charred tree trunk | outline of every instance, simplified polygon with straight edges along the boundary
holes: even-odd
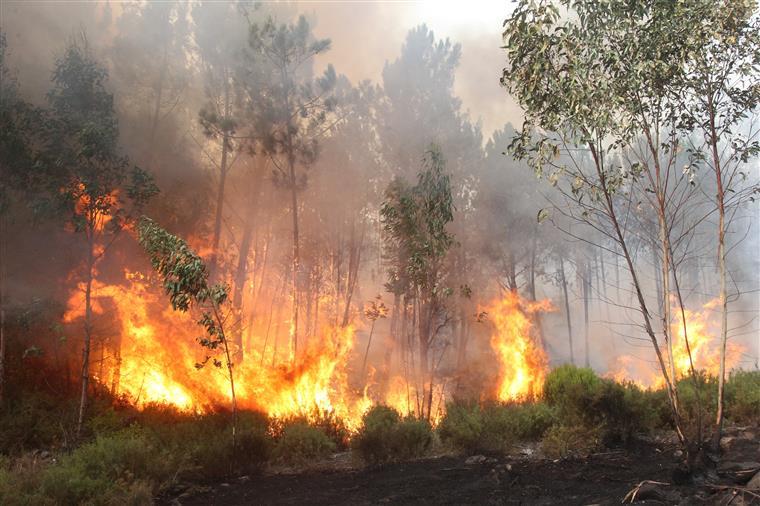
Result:
[[[344,327],[349,323],[351,299],[357,282],[362,248],[364,239],[364,231],[363,229],[357,244],[355,234],[355,226],[352,224],[349,248],[349,261],[347,277],[345,304],[341,326]]]

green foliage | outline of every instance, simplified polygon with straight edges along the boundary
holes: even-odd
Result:
[[[352,440],[352,447],[364,462],[371,465],[377,465],[394,461],[402,461],[421,457],[426,453],[432,442],[433,435],[431,426],[427,421],[410,417],[402,418],[399,413],[390,407],[378,405],[373,407],[364,415],[362,426]]]
[[[71,430],[73,421],[69,419],[73,409],[73,401],[57,399],[38,392],[26,391],[21,398],[12,402],[6,402],[0,414],[0,453],[7,454],[17,454],[26,450],[41,448],[50,448],[58,446],[64,441]]]
[[[557,416],[564,422],[570,424],[587,422],[592,401],[595,394],[601,386],[601,379],[589,368],[580,368],[570,365],[563,365],[551,371],[547,376],[544,388],[544,397],[547,403],[557,411]]]
[[[433,145],[426,153],[423,163],[423,170],[419,172],[417,185],[411,187],[401,179],[394,179],[388,186],[381,209],[381,216],[386,237],[386,248],[393,261],[389,274],[388,288],[396,294],[412,288],[420,289],[427,293],[436,291],[440,282],[440,266],[442,259],[454,242],[453,236],[446,228],[453,219],[453,202],[449,175],[444,173],[445,162],[439,147]]]
[[[603,443],[608,445],[626,442],[637,433],[649,432],[662,424],[662,406],[657,403],[652,393],[643,391],[633,383],[618,383],[614,381],[597,377],[591,369],[565,365],[550,371],[545,383],[544,394],[547,403],[555,409],[558,424],[565,427],[583,427],[596,430]]]
[[[476,452],[482,447],[483,423],[482,411],[479,405],[472,403],[455,402],[447,404],[446,413],[439,426],[438,431],[442,441],[449,444],[456,449],[467,452]]]
[[[233,386],[232,369],[227,342],[223,326],[223,316],[221,307],[227,299],[228,289],[224,284],[208,285],[208,272],[204,262],[196,253],[192,251],[185,241],[165,230],[149,218],[142,216],[138,224],[138,240],[149,255],[152,266],[162,278],[165,292],[169,297],[173,308],[182,312],[188,311],[192,305],[200,306],[202,314],[197,323],[205,329],[205,335],[198,338],[199,344],[211,351],[224,350],[232,395],[234,411],[235,398]],[[211,358],[215,367],[222,367],[222,361],[207,355],[202,362],[196,364],[196,368],[201,369]]]
[[[52,211],[64,209],[76,230],[85,232],[91,240],[98,228],[108,217],[106,229],[116,233],[132,216],[124,201],[116,194],[116,190],[124,189],[136,212],[158,191],[149,173],[131,164],[128,158],[120,154],[118,123],[113,104],[113,96],[107,89],[108,72],[104,67],[94,59],[84,37],[70,43],[56,61],[52,78],[53,86],[48,95],[50,109],[45,121],[44,148],[33,167],[35,180],[47,193],[47,201],[40,205]]]
[[[545,434],[541,442],[541,447],[545,455],[551,458],[564,458],[573,455],[583,456],[588,454],[599,448],[601,444],[598,429],[582,426],[553,425]]]
[[[734,371],[731,374],[726,385],[726,410],[727,418],[732,421],[738,423],[756,423],[760,422],[760,371]]]
[[[295,24],[279,24],[271,17],[264,22],[251,24],[246,54],[244,88],[251,108],[248,112],[255,135],[265,152],[274,155],[282,155],[287,161],[287,166],[274,171],[275,181],[294,188],[306,186],[306,174],[296,175],[295,164],[310,165],[316,160],[319,146],[318,142],[335,106],[335,100],[332,93],[337,81],[337,76],[332,65],[328,65],[323,75],[316,78],[307,78],[303,68],[308,68],[313,57],[330,49],[330,39],[315,39],[309,24],[304,16],[300,16]]]
[[[47,467],[40,477],[40,491],[58,504],[78,504],[86,502],[92,504],[108,504],[123,498],[142,494],[147,489],[154,492],[170,483],[177,470],[179,462],[168,451],[160,449],[140,428],[131,428],[111,435],[98,437],[94,442],[83,445],[70,454],[61,457],[60,461]]]
[[[447,405],[447,411],[439,427],[441,439],[457,450],[469,453],[488,451],[506,452],[518,441],[538,440],[554,422],[554,412],[548,405],[541,403],[507,404],[497,403],[488,403],[484,405],[456,402]]]
[[[320,429],[311,425],[304,418],[296,418],[284,422],[276,436],[273,457],[277,461],[288,464],[303,464],[313,460],[328,457],[336,448],[336,444]]]

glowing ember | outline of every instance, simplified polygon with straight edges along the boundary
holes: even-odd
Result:
[[[496,353],[500,363],[499,383],[496,394],[498,399],[502,401],[527,400],[534,398],[541,394],[548,366],[547,355],[532,333],[532,316],[539,312],[553,310],[549,300],[531,302],[523,299],[514,291],[509,291],[502,299],[494,301],[486,310],[489,320],[494,323],[495,331],[491,338],[491,346]]]

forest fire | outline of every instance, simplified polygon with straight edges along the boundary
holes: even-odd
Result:
[[[140,406],[152,403],[170,404],[182,410],[206,411],[212,407],[229,401],[227,380],[220,369],[208,366],[209,371],[197,371],[196,365],[203,360],[203,352],[194,340],[200,332],[190,316],[173,311],[142,274],[124,271],[124,285],[94,283],[93,311],[96,324],[100,316],[114,312],[121,324],[117,329],[98,329],[105,337],[94,346],[98,356],[92,367],[94,377],[102,384]],[[312,339],[296,366],[292,365],[287,352],[265,361],[262,354],[264,339],[254,335],[249,338],[249,350],[239,364],[235,364],[235,376],[238,404],[245,408],[262,410],[275,417],[300,415],[310,417],[326,413],[340,417],[349,428],[358,427],[363,413],[371,406],[365,391],[353,391],[349,385],[347,364],[354,342],[354,327],[337,328],[326,325],[320,328],[320,339]],[[81,284],[70,296],[63,322],[72,323],[84,316],[84,288]]]
[[[93,287],[93,318],[95,330],[101,337],[96,342],[92,373],[99,383],[139,406],[155,403],[170,404],[180,409],[202,412],[229,401],[229,390],[222,370],[209,366],[210,371],[198,371],[196,366],[203,358],[203,350],[195,343],[199,330],[189,315],[175,312],[142,274],[125,270],[122,284],[107,285],[95,280]],[[309,340],[305,350],[294,366],[287,349],[268,351],[264,345],[268,337],[249,332],[244,358],[234,367],[238,404],[245,408],[262,410],[274,417],[333,415],[341,419],[351,430],[360,426],[362,416],[374,403],[387,404],[404,413],[417,413],[420,399],[413,383],[398,375],[391,377],[381,399],[368,392],[372,382],[358,389],[352,381],[348,365],[354,351],[355,329],[350,325],[342,328],[325,324],[320,326],[318,337]],[[501,401],[528,400],[540,395],[548,364],[546,354],[535,336],[534,315],[553,309],[549,301],[529,302],[512,292],[488,305],[488,315],[494,326],[491,344],[501,366],[496,396]],[[72,324],[84,318],[84,287],[82,283],[70,296],[63,322]],[[433,424],[443,416],[446,399],[445,384],[435,384],[433,388],[431,418]],[[99,321],[109,313],[120,324],[115,328],[100,328]]]
[[[720,368],[720,326],[717,321],[719,299],[716,298],[704,304],[699,312],[684,308],[683,317],[677,309],[670,325],[670,334],[673,339],[674,368],[678,380],[690,374],[692,360],[694,370],[712,376],[718,376]],[[664,388],[664,380],[659,370],[654,368],[654,364],[626,355],[618,356],[608,376],[617,381],[631,381],[643,388]],[[740,344],[728,341],[726,353],[726,370],[730,371],[739,364],[743,348]],[[685,328],[683,322],[684,318],[686,322]],[[692,354],[690,359],[689,348]]]
[[[525,300],[516,291],[508,291],[505,295],[488,306],[487,311],[489,318],[495,326],[495,332],[491,338],[491,345],[499,360],[500,368],[499,381],[496,394],[500,401],[532,400],[541,394],[545,377],[548,369],[548,360],[543,347],[537,339],[534,324],[536,315],[541,312],[551,311],[553,308],[549,300],[533,302]]]

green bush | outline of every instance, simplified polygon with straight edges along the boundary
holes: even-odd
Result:
[[[181,471],[183,477],[191,480],[206,479],[223,479],[234,473],[249,473],[258,471],[266,464],[271,454],[273,443],[270,435],[268,418],[260,412],[243,411],[238,414],[237,450],[233,451],[231,435],[231,422],[229,413],[214,413],[198,416],[187,414],[183,420],[168,424],[160,421],[148,429],[174,454],[182,457],[182,465]],[[162,420],[164,415],[160,415],[157,420]]]
[[[318,410],[313,413],[309,424],[322,431],[329,439],[335,443],[337,449],[344,450],[349,447],[350,433],[343,420],[337,417],[334,412],[320,411]]]
[[[457,450],[472,453],[487,451],[508,451],[517,440],[538,440],[554,422],[554,412],[548,405],[541,403],[507,404],[497,403],[489,403],[482,406],[474,403],[450,403],[447,407],[447,411],[439,427],[439,433],[442,440]]]
[[[541,442],[541,446],[544,453],[547,457],[554,458],[564,458],[573,455],[587,455],[600,447],[600,438],[598,429],[589,428],[582,425],[569,426],[563,425],[553,425],[545,434]]]
[[[57,447],[67,440],[70,435],[72,426],[71,413],[75,413],[75,409],[68,402],[35,392],[29,392],[19,399],[10,401],[0,409],[0,453],[7,454],[18,454],[31,449]]]
[[[564,365],[551,371],[547,376],[544,387],[544,397],[547,403],[556,410],[557,416],[561,423],[569,426],[588,423],[594,396],[601,386],[601,379],[589,368],[580,368],[570,365]]]
[[[725,385],[725,391],[726,415],[729,420],[738,423],[760,423],[760,371],[733,371]]]
[[[478,452],[483,446],[483,414],[479,405],[475,403],[457,402],[452,402],[447,404],[446,412],[439,426],[438,431],[442,441],[457,450],[469,453]]]
[[[363,461],[371,465],[375,465],[393,461],[402,461],[423,456],[431,445],[433,435],[431,425],[426,421],[410,417],[402,418],[398,412],[388,406],[374,406],[364,415],[362,426],[352,440],[352,446]]]
[[[0,456],[0,504],[7,506],[53,505],[53,500],[40,495],[39,488],[40,476],[44,468],[41,461],[28,454],[13,461],[7,457]]]
[[[336,444],[319,428],[312,426],[305,418],[295,418],[284,422],[275,440],[273,456],[279,462],[290,464],[302,464],[308,461],[325,457],[336,450]]]
[[[62,457],[59,462],[46,468],[41,477],[40,489],[43,494],[58,504],[79,504],[85,502],[92,504],[106,504],[113,501],[120,502],[129,498],[143,496],[146,490],[151,492],[159,490],[170,483],[178,468],[179,462],[172,454],[159,448],[142,430],[134,427],[107,437],[101,435],[94,442],[83,445],[70,454]]]

